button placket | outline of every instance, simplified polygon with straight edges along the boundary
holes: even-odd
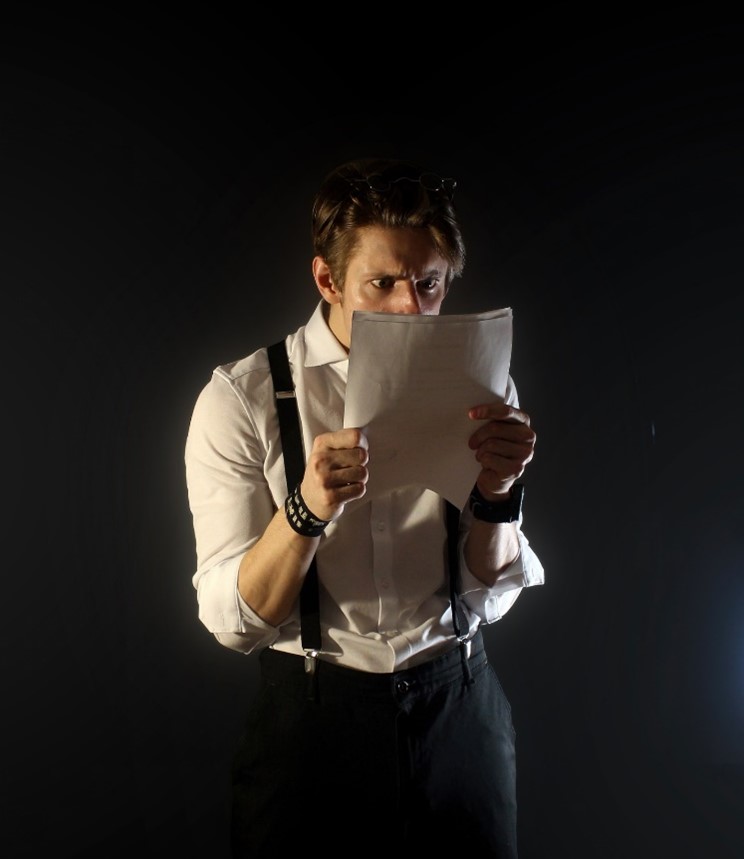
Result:
[[[378,630],[384,631],[397,626],[398,616],[397,590],[393,575],[393,555],[391,535],[391,511],[389,499],[377,498],[372,501],[370,507],[370,522],[373,547],[373,572],[378,599]]]

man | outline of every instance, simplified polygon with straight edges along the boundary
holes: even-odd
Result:
[[[408,486],[361,504],[375,457],[361,428],[342,427],[353,313],[358,310],[405,314],[438,314],[452,281],[464,270],[465,250],[453,203],[454,183],[403,161],[371,159],[343,164],[324,179],[313,206],[313,274],[321,299],[307,324],[285,339],[292,379],[275,385],[266,347],[216,370],[195,404],[186,447],[186,474],[196,537],[197,569],[194,578],[201,620],[225,647],[259,655],[262,682],[234,760],[232,842],[235,857],[345,856],[516,857],[515,739],[509,705],[487,658],[480,626],[500,619],[524,587],[543,583],[543,569],[522,532],[520,477],[533,456],[535,435],[510,377],[505,402],[473,403],[470,447],[481,468],[468,506],[457,512],[434,492]],[[281,402],[293,393],[299,414],[300,477],[288,484],[292,451],[277,417]]]

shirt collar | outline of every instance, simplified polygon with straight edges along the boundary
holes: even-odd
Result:
[[[321,299],[305,328],[305,367],[348,361],[348,354],[346,350],[335,337],[328,324],[325,310],[328,306],[326,302]]]

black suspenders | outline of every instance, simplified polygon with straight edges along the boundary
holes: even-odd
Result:
[[[295,391],[284,340],[270,345],[267,350],[275,395],[275,400],[279,422],[288,494],[301,481],[304,474],[305,464],[300,420]],[[468,661],[470,653],[469,626],[459,596],[459,529],[460,511],[450,502],[446,500],[447,552],[449,575],[450,599],[455,636],[460,644],[466,682],[472,682]],[[305,671],[314,674],[317,657],[322,648],[319,606],[319,591],[316,559],[313,557],[300,593],[301,640],[305,655]]]
[[[277,408],[288,493],[292,491],[303,478],[305,465],[301,427],[295,392],[284,341],[280,341],[267,348]],[[300,593],[301,634],[302,646],[306,656],[305,668],[308,673],[313,673],[316,659],[322,645],[319,609],[318,577],[316,560],[313,556]]]

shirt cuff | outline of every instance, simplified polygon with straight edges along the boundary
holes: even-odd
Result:
[[[518,529],[519,552],[515,560],[502,571],[493,585],[487,586],[470,571],[465,560],[464,551],[465,539],[460,542],[460,564],[461,596],[468,607],[486,623],[491,623],[500,619],[512,607],[522,588],[544,584],[544,568],[532,549],[526,536]]]
[[[212,634],[225,633],[239,634],[244,633],[276,633],[276,629],[258,616],[243,599],[238,590],[238,572],[243,555],[226,559],[200,574],[196,583],[199,619]]]

